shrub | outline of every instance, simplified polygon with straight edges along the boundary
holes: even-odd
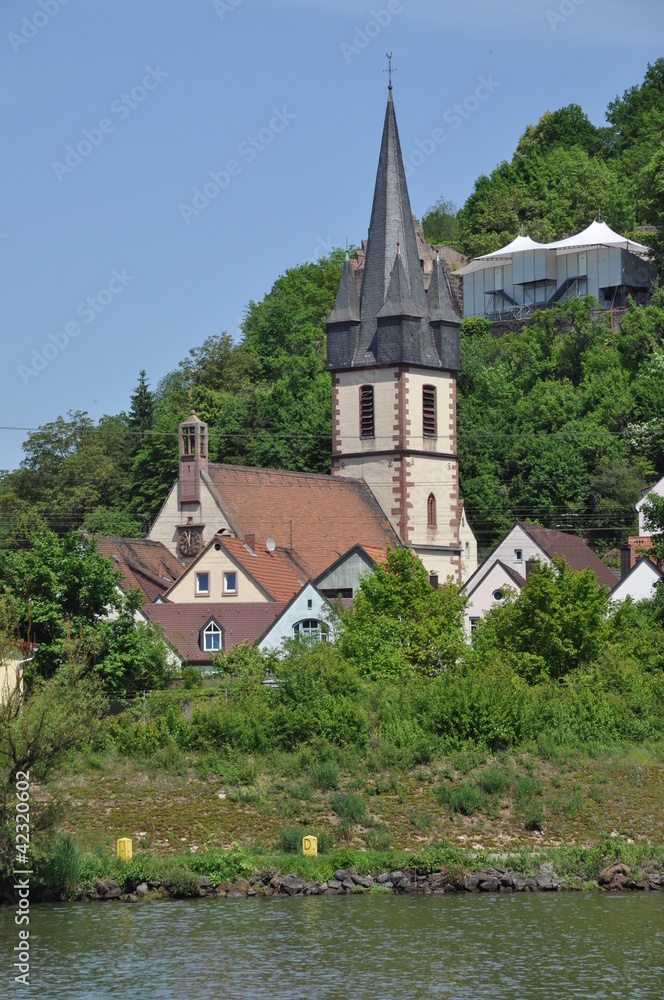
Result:
[[[542,786],[540,780],[530,777],[521,777],[516,780],[514,787],[515,789],[515,796],[517,804],[521,806],[526,806],[533,797],[542,795]]]
[[[315,787],[322,791],[330,791],[338,789],[339,783],[338,774],[338,770],[335,764],[330,761],[317,761],[312,766],[310,772],[310,777],[312,782]]]
[[[279,838],[275,848],[285,854],[297,854],[301,852],[301,845],[303,836],[305,835],[303,831],[297,828],[287,827],[280,831]]]
[[[35,865],[39,873],[39,882],[46,888],[65,898],[71,898],[81,879],[83,859],[81,854],[73,839],[70,835],[64,835],[54,840],[38,858]]]
[[[330,798],[330,803],[331,807],[341,820],[344,820],[354,824],[364,822],[367,817],[367,810],[364,802],[360,797],[348,792],[339,792],[333,794]]]
[[[452,814],[459,812],[464,815],[469,816],[482,810],[485,804],[485,800],[483,792],[475,782],[466,781],[456,786],[439,786],[438,797],[441,804],[449,806]]]
[[[496,765],[492,765],[484,770],[478,777],[479,784],[483,791],[490,795],[501,794],[513,785],[514,778],[513,773],[508,769]]]
[[[203,682],[200,673],[196,668],[188,667],[182,671],[181,675],[182,687],[189,690],[194,688],[201,687]]]

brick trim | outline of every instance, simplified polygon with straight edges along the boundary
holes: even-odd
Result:
[[[340,414],[339,391],[340,381],[339,377],[336,373],[332,375],[332,459],[331,466],[332,474],[339,471],[339,463],[334,459],[338,459],[342,451],[342,446],[340,424]]]

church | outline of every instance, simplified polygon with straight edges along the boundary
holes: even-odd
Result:
[[[456,375],[459,369],[459,319],[446,269],[418,239],[409,200],[390,82],[368,236],[361,262],[346,260],[333,310],[327,320],[327,366],[332,378],[332,447],[330,476],[215,464],[208,460],[207,425],[193,413],[179,427],[179,476],[149,532],[149,541],[160,543],[187,569],[206,555],[208,587],[214,560],[232,560],[235,538],[269,577],[274,592],[312,580],[323,594],[352,596],[364,564],[356,554],[384,552],[387,544],[408,546],[421,558],[434,585],[449,578],[461,585],[477,568],[477,543],[466,518],[459,490],[456,415]],[[220,568],[217,599],[257,600],[239,592],[243,574]],[[340,584],[345,559],[347,587]],[[251,571],[252,559],[242,556]]]

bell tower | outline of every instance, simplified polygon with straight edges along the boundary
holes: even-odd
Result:
[[[327,320],[327,366],[332,376],[332,474],[364,479],[403,543],[413,549],[432,575],[443,580],[450,576],[460,583],[476,566],[476,543],[463,515],[459,494],[456,419],[456,374],[460,367],[459,336],[460,321],[453,307],[448,279],[437,257],[426,289],[407,188],[390,83],[361,286],[359,291],[350,260],[344,264],[334,309]]]
[[[178,509],[182,520],[177,526],[177,548],[179,557],[193,558],[202,547],[204,526],[202,522],[201,493],[201,472],[208,472],[208,453],[207,424],[200,420],[192,409],[189,417],[179,425]]]

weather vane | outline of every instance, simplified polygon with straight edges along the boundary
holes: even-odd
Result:
[[[388,90],[392,91],[392,52],[386,53],[386,57],[388,60],[388,69],[383,71],[388,73],[388,79],[389,81],[388,86]]]

